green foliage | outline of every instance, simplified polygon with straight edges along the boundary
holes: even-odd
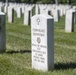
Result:
[[[51,1],[55,2],[55,0],[22,0],[20,1],[25,2],[32,3],[30,2],[37,3],[35,2],[46,3],[50,3]],[[76,3],[76,0],[58,0],[59,3],[68,3],[68,1],[71,1],[71,3]]]
[[[21,2],[32,3],[38,3],[36,2],[43,3],[50,3],[51,1],[55,3],[55,0],[9,0],[7,1],[11,1],[15,2],[13,1],[17,2]],[[76,4],[76,0],[58,0],[59,3],[64,3],[62,4],[67,3],[69,2],[67,1],[71,1],[72,4]],[[2,0],[0,1],[6,2],[6,0]]]
[[[22,2],[25,2],[32,3],[30,2],[34,3],[38,2],[45,3],[49,3],[51,1],[49,0],[22,0]]]

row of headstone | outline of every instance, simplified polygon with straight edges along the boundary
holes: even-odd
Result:
[[[7,9],[5,4],[5,7],[4,6],[3,3],[0,3],[0,11],[2,11],[3,6],[5,8],[5,11],[8,14],[8,22],[12,23],[14,21],[14,10],[16,11],[17,15],[18,18],[21,18],[23,12],[24,13],[24,25],[29,25],[30,24],[30,19],[33,16],[32,13],[33,11],[32,11],[34,7],[34,6],[36,6],[35,8],[36,8],[36,11],[35,12],[36,12],[36,14],[39,14],[40,13],[40,14],[52,14],[54,18],[54,22],[58,22],[60,18],[60,16],[67,14],[66,12],[68,12],[68,10],[71,8],[71,6],[65,5],[64,7],[63,5],[59,5],[57,6],[57,5],[47,5],[45,4],[44,6],[43,4],[36,4],[36,5],[32,5],[31,4],[29,5],[29,4],[16,4],[17,3],[13,4],[13,3],[9,3],[9,5]],[[75,19],[76,17],[74,17],[74,22],[76,22],[76,19]],[[74,10],[76,9],[76,6],[73,7]],[[66,22],[65,25],[66,25],[67,21],[65,21]],[[66,29],[66,26],[65,26],[65,29]],[[74,15],[75,16],[76,14]],[[39,9],[41,9],[39,10]],[[64,10],[64,9],[66,9]],[[8,10],[7,10],[8,9]],[[6,10],[7,10],[7,11]],[[67,10],[67,11],[66,11]],[[40,12],[39,11],[40,11]],[[67,17],[66,18],[67,18]],[[66,19],[67,20],[67,19]]]
[[[22,16],[22,12],[24,15],[24,23],[23,21],[24,25],[29,25],[30,23],[30,18],[33,16],[32,13],[35,6],[35,14],[44,14],[53,15],[55,23],[56,22],[58,22],[60,17],[61,16],[65,15],[66,11],[72,7],[68,5],[58,5],[58,6],[54,4],[53,5],[49,4],[26,4],[22,3],[24,4],[16,3],[9,3],[8,5],[8,9],[5,3],[4,10],[5,14],[6,13],[10,11],[9,9],[8,11],[9,7],[13,7],[11,8],[14,9],[14,10],[17,14],[17,18],[21,18]],[[8,20],[8,22],[9,22],[9,21]]]
[[[40,14],[38,13],[43,14],[50,14],[48,15],[52,14],[54,18],[54,22],[58,22],[60,18],[60,16],[65,15],[66,13],[66,17],[65,20],[66,18],[65,23],[65,30],[67,33],[69,28],[70,27],[70,32],[75,30],[74,29],[73,27],[75,26],[70,26],[75,24],[74,23],[76,22],[76,13],[75,12],[76,7],[75,6],[71,9],[70,10],[71,6],[67,6],[66,4],[66,6],[60,5],[56,6],[58,5],[48,5],[44,4],[46,5],[40,4],[33,5],[29,4],[31,5],[27,4],[22,4],[24,5],[20,4],[18,4],[14,3],[16,4],[10,3],[9,4],[8,8],[6,8],[6,5],[5,8],[8,9],[7,11],[8,17],[8,22],[10,23],[14,22],[14,11],[16,11],[18,19],[19,18],[21,18],[23,12],[24,14],[24,25],[29,25],[30,23],[30,19],[33,15],[32,12],[33,14],[33,9],[35,6],[36,10],[36,12],[35,10],[36,14]],[[71,14],[73,14],[69,12],[73,12],[74,14],[74,16],[73,19]],[[4,5],[1,4],[0,7],[2,7],[3,6],[4,8]],[[63,8],[63,7],[66,7],[64,11]],[[69,17],[68,12],[71,16]],[[70,22],[70,25],[69,27],[66,25],[69,25]],[[69,23],[68,18],[70,21]],[[61,6],[61,10],[60,8]],[[74,11],[72,11],[73,9]]]
[[[75,13],[75,8],[72,9],[70,9],[66,11],[66,17],[65,17],[66,20],[65,20],[65,32],[71,32],[74,31],[74,23],[76,22],[76,13]],[[25,7],[25,9],[24,9],[24,25],[29,25],[30,24],[30,19],[33,15],[32,15],[32,10],[33,10],[34,5],[33,6],[31,5],[31,6],[28,5]],[[14,21],[14,15],[13,14],[14,14],[14,10],[13,9],[14,9],[14,7],[8,6],[8,22],[12,23]],[[54,17],[54,22],[58,22],[60,18],[60,10],[57,8],[53,10],[53,17]],[[20,18],[22,14],[22,10],[21,10],[21,7],[20,7],[19,6],[17,7],[17,5],[16,5],[16,9],[15,10],[17,12],[18,16],[17,17]],[[46,6],[45,6],[43,10],[45,10],[45,12],[47,12],[47,8],[45,8]],[[38,10],[36,10],[37,14],[39,14]],[[39,9],[36,4],[36,8]],[[44,14],[44,12],[42,10],[41,13],[43,13]],[[74,13],[74,16],[73,16],[73,13]],[[9,11],[11,11],[9,12]],[[68,20],[68,19],[70,19]],[[19,8],[18,8],[19,7]],[[46,13],[47,14],[47,13]],[[68,26],[69,25],[69,26]]]
[[[17,14],[17,18],[21,18],[22,16],[22,8],[18,5],[19,6],[15,5],[16,6],[9,5],[8,8],[7,12],[8,10],[7,15],[8,13],[8,23],[10,19],[12,24],[12,19],[15,19],[11,17],[15,17],[13,16],[12,16],[14,12],[12,12],[13,10],[14,8],[14,10]],[[33,15],[33,11],[34,5],[29,5],[31,6],[26,5],[24,9],[24,25],[29,25],[30,24],[30,20]],[[9,13],[10,13],[10,14],[9,15]],[[9,18],[10,17],[12,18]]]
[[[35,5],[36,9],[36,11],[37,15],[39,11],[40,11],[40,14],[44,13],[45,14],[49,11],[53,12],[53,10],[57,8],[61,11],[60,12],[61,17],[64,13],[65,15],[65,11],[70,8],[72,7],[68,5],[58,5],[58,6],[54,4],[53,5],[49,4],[26,4],[22,3],[24,4],[14,3],[9,3],[8,5],[14,6],[16,10],[17,7],[22,8],[22,12],[23,14],[25,9],[23,9],[27,6]],[[1,6],[2,4],[3,3],[0,4]],[[6,3],[5,6],[6,8]],[[41,9],[39,10],[37,9]],[[28,9],[28,8],[27,7],[27,9]],[[18,10],[18,9],[17,8],[17,10]],[[52,14],[53,14],[53,13],[52,12]]]

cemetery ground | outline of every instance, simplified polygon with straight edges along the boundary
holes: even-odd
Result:
[[[32,69],[31,64],[32,63],[31,60],[31,28],[30,24],[29,26],[24,26],[23,23],[23,18],[18,19],[17,17],[16,19],[16,15],[15,13],[15,18],[13,19],[15,19],[14,23],[10,23],[6,22],[6,52],[2,54],[0,54],[0,75],[76,75],[76,24],[74,25],[75,27],[75,31],[71,33],[65,33],[65,17],[63,16],[58,23],[55,23],[54,28],[54,65],[55,67],[53,71],[44,72],[40,71],[39,71]]]

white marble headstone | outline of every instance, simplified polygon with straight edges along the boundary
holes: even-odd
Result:
[[[59,15],[59,11],[60,10],[56,9],[55,8],[53,16],[54,18],[54,22],[58,22],[60,17]]]
[[[17,18],[21,18],[22,16],[22,9],[18,4],[17,8],[16,13],[17,11]]]
[[[32,68],[39,70],[46,71],[55,69],[54,68],[54,21],[52,17],[48,15],[36,15],[32,17],[31,20],[31,43],[32,57]]]
[[[28,11],[25,7],[24,16],[24,25],[29,25],[30,23],[30,11]]]
[[[10,5],[8,8],[8,22],[10,23],[14,22],[14,10]]]
[[[74,11],[70,10],[69,9],[66,13],[65,26],[65,32],[73,32],[74,30]]]

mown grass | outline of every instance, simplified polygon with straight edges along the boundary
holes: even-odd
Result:
[[[17,17],[16,19],[16,14],[15,14],[15,18],[13,19],[15,19],[14,23],[10,23],[6,22],[6,52],[2,54],[0,54],[0,75],[76,75],[76,23],[75,26],[75,32],[71,33],[65,33],[64,29],[65,25],[65,16],[61,17],[60,21],[57,23],[55,23],[54,28],[54,59],[55,57],[54,62],[55,67],[53,71],[44,72],[35,70],[31,68],[31,26],[24,26],[23,23],[23,17],[19,19]]]

